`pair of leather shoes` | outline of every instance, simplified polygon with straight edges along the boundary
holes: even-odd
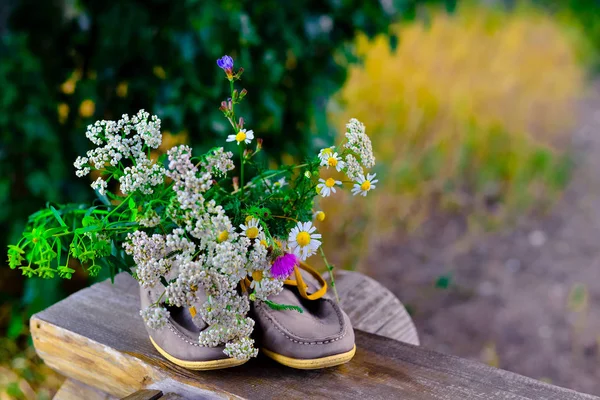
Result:
[[[277,310],[260,301],[252,302],[251,316],[256,322],[254,335],[260,349],[265,355],[286,366],[301,369],[316,369],[329,367],[345,363],[351,360],[355,353],[354,334],[349,318],[340,307],[338,303],[327,294],[327,285],[321,276],[305,264],[301,264],[300,268],[296,267],[291,278],[285,281],[284,289],[278,294],[269,298],[272,302],[299,307],[303,313],[292,310]],[[198,339],[199,333],[208,327],[199,317],[193,318],[189,308],[171,308],[169,321],[162,329],[156,330],[147,327],[151,342],[160,354],[170,361],[187,369],[200,370],[222,369],[243,364],[247,361],[229,357],[223,353],[224,346],[206,347],[199,344]],[[141,288],[141,304],[144,309],[157,300],[159,294],[152,290]]]

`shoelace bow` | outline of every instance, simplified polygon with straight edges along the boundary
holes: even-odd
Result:
[[[299,292],[302,297],[308,300],[315,300],[319,299],[325,295],[327,291],[327,283],[319,273],[312,267],[304,262],[300,262],[299,266],[295,266],[293,272],[296,279],[286,279],[284,282],[285,285],[293,286],[297,287]],[[320,285],[319,289],[313,293],[307,293],[308,287],[303,278],[300,269],[306,271],[318,281]],[[249,291],[251,281],[246,277],[241,282],[242,291]]]

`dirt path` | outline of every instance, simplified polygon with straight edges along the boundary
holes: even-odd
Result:
[[[581,122],[573,137],[578,168],[564,196],[546,218],[524,220],[506,232],[497,232],[476,239],[470,250],[463,254],[456,254],[454,245],[463,230],[459,222],[434,220],[423,226],[418,236],[400,244],[385,244],[376,249],[364,271],[385,284],[411,309],[423,346],[447,353],[478,360],[518,373],[591,394],[600,395],[600,102],[597,98],[582,105]],[[435,281],[439,276],[448,273],[453,277],[448,289],[435,288]]]

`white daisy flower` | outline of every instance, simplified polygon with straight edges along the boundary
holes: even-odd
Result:
[[[263,280],[263,271],[257,270],[259,271],[254,271],[248,274],[252,277],[252,280],[250,286],[251,289],[256,289],[256,290],[260,289],[261,283]]]
[[[335,185],[340,185],[343,183],[340,181],[334,180],[333,178],[329,178],[325,180],[321,178],[319,180],[320,183],[317,186],[317,191],[322,197],[326,197],[330,196],[332,192],[336,193]]]
[[[235,135],[229,135],[226,141],[231,142],[236,141],[238,145],[242,142],[244,142],[249,145],[254,137],[253,130],[251,130],[247,131],[246,129],[242,129]]]
[[[240,229],[242,229],[242,235],[247,237],[250,239],[256,239],[260,234],[262,230],[262,228],[259,223],[259,221],[255,218],[251,218],[250,220],[245,223],[247,224],[242,224],[240,225]]]
[[[313,215],[314,219],[320,222],[322,222],[325,220],[326,216],[325,212],[323,211],[317,211],[313,213]]]
[[[259,235],[257,236],[257,240],[259,244],[266,248],[270,247],[269,246],[267,238],[264,232],[265,231],[260,231]]]
[[[369,191],[376,188],[375,183],[379,182],[376,178],[375,180],[376,174],[367,174],[366,178],[364,175],[358,177],[357,181],[354,185],[352,191],[353,195],[361,194],[362,196],[366,196]]]
[[[330,146],[332,147],[329,147],[321,149],[318,155],[319,159],[320,159],[321,165],[326,165],[322,163],[325,161],[326,163],[327,161],[332,154],[334,154],[334,152],[335,146]]]
[[[327,166],[327,170],[330,166],[335,168],[338,172],[342,170],[345,166],[345,162],[342,159],[338,154],[337,152],[333,153],[327,153],[324,157],[320,158],[321,162],[320,165],[323,166]]]
[[[312,222],[299,223],[289,232],[288,243],[289,247],[292,252],[303,261],[315,253],[321,244],[321,234],[315,233],[316,229],[312,224]]]
[[[283,177],[281,178],[272,185],[276,188],[281,188],[288,184],[287,183],[285,179],[285,177]]]

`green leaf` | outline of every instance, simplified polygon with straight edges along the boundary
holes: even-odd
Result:
[[[264,303],[266,304],[271,308],[275,310],[291,310],[296,311],[300,313],[304,313],[303,312],[302,308],[298,307],[298,306],[282,304],[274,302],[270,300],[265,300]]]
[[[49,208],[54,216],[60,224],[61,226],[66,227],[68,226],[66,224],[56,209],[52,206],[49,207]]]
[[[66,231],[68,231],[68,227],[66,226],[62,227],[59,227],[48,229],[44,231],[43,236],[44,238],[48,238],[54,235],[58,234],[63,233]]]
[[[98,225],[90,225],[92,226],[83,227],[76,229],[75,232],[76,234],[80,234],[88,232],[98,231],[102,230],[102,226]]]

